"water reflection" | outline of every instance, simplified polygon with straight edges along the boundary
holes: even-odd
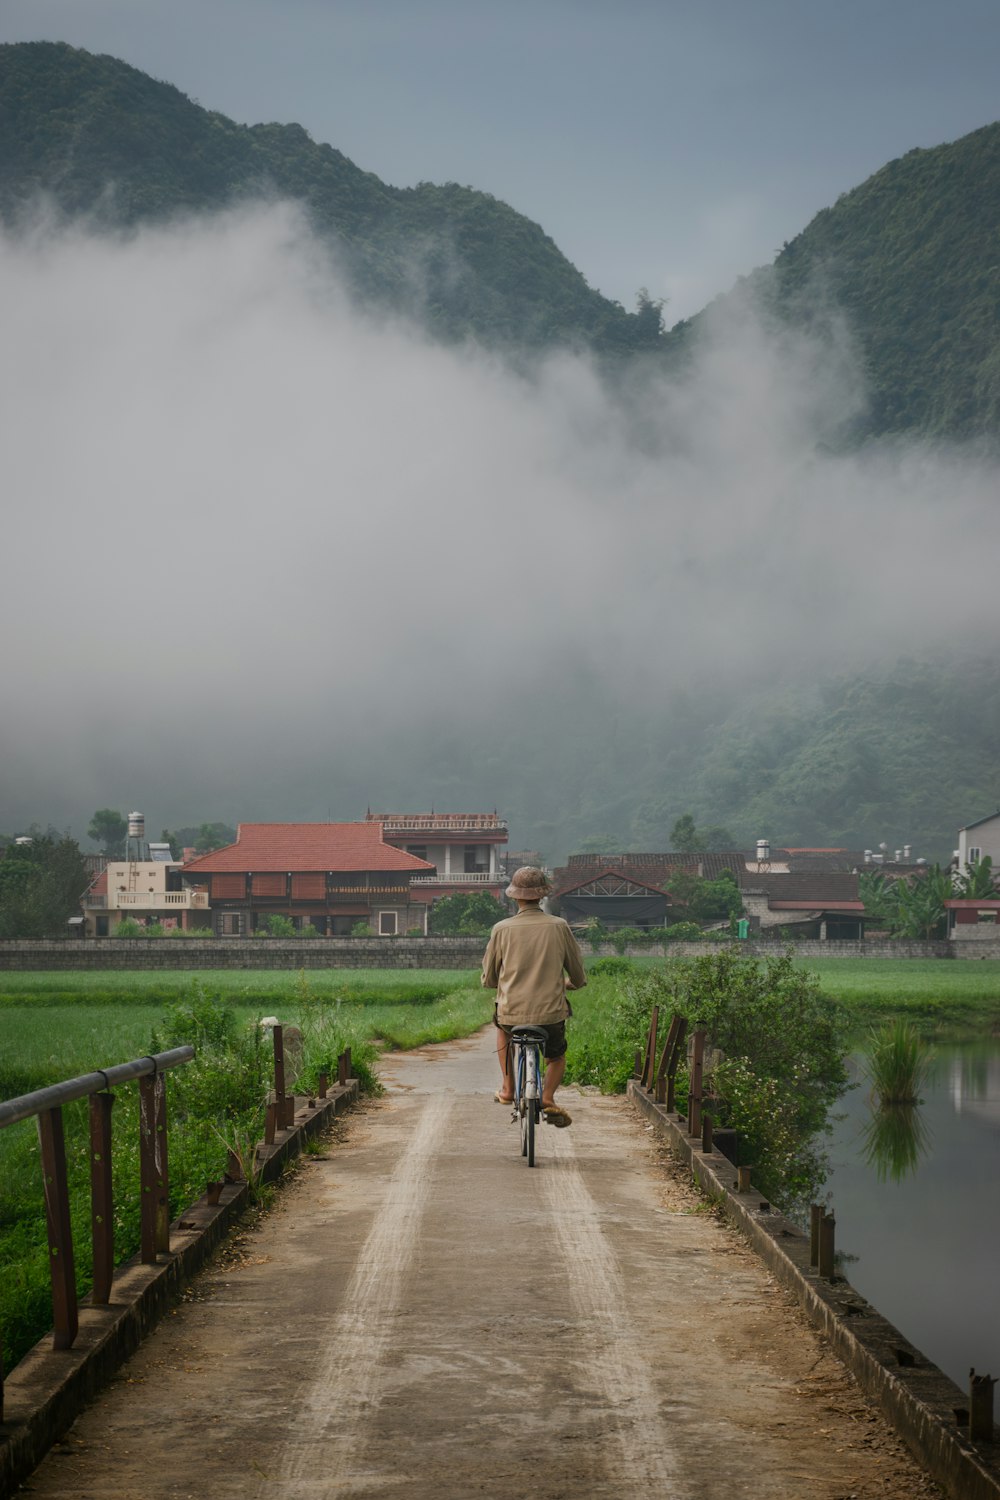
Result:
[[[1000,1306],[996,1294],[996,1247],[1000,1240],[1000,1195],[993,1188],[1000,1165],[1000,1038],[955,1045],[937,1043],[922,1089],[919,1116],[923,1129],[915,1161],[898,1177],[891,1172],[893,1151],[886,1147],[881,1161],[867,1152],[867,1137],[877,1130],[861,1056],[851,1060],[850,1072],[858,1086],[845,1096],[828,1145],[832,1169],[826,1185],[837,1220],[838,1248],[857,1258],[847,1272],[853,1285],[964,1389],[970,1366],[986,1371],[1000,1366]],[[903,1142],[903,1158],[913,1155],[912,1143]],[[897,1125],[879,1126],[887,1136]]]
[[[927,1154],[930,1146],[930,1133],[921,1113],[919,1105],[883,1105],[872,1102],[870,1117],[863,1130],[863,1158],[866,1164],[873,1168],[880,1183],[889,1180],[897,1182],[916,1170],[922,1157]]]

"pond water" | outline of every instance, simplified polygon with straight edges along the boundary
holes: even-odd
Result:
[[[1000,1375],[1000,1039],[935,1046],[917,1117],[920,1140],[914,1151],[916,1163],[898,1179],[866,1158],[872,1118],[869,1085],[852,1058],[851,1079],[858,1084],[837,1109],[845,1116],[835,1124],[829,1154],[833,1169],[825,1187],[836,1219],[836,1248],[850,1258],[840,1268],[849,1281],[931,1361],[966,1390],[970,1370]]]

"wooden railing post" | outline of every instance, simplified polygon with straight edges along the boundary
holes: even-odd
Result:
[[[645,1090],[652,1090],[654,1083],[656,1060],[656,1046],[658,1026],[659,1006],[654,1004],[652,1011],[640,1081],[640,1086]]]
[[[167,1152],[165,1078],[161,1072],[139,1078],[140,1115],[140,1164],[141,1210],[140,1219],[141,1259],[144,1264],[155,1264],[158,1252],[169,1252],[169,1190]]]
[[[91,1094],[89,1103],[90,1137],[91,1214],[93,1255],[93,1281],[91,1299],[94,1305],[105,1305],[109,1302],[114,1268],[114,1257],[111,1114],[115,1099],[111,1092]]]
[[[286,1127],[285,1075],[283,1041],[283,1026],[275,1023],[273,1031],[274,1081],[277,1126],[280,1130]]]
[[[78,1310],[70,1217],[67,1170],[62,1112],[60,1106],[38,1112],[38,1123],[44,1186],[53,1305],[54,1350],[65,1350],[71,1348],[78,1330]]]
[[[689,1080],[688,1135],[700,1136],[702,1127],[702,1093],[705,1029],[699,1026],[692,1035],[693,1046],[692,1061]]]

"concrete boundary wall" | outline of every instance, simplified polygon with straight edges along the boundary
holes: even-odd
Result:
[[[221,938],[203,939],[55,939],[46,941],[0,940],[0,971],[270,969],[479,969],[485,945],[485,938],[430,938],[418,939],[364,938],[298,940]],[[748,941],[740,944],[740,952],[755,956],[774,956],[790,945],[800,958],[1000,959],[1000,942],[917,942],[882,940],[858,942],[823,942],[812,940],[789,945],[776,941]],[[716,944],[696,942],[626,947],[626,956],[693,958],[716,951]],[[598,956],[613,956],[617,951],[611,943],[603,943]],[[585,956],[597,956],[587,943],[582,945]]]
[[[26,1478],[79,1414],[141,1343],[223,1238],[248,1203],[248,1187],[244,1181],[225,1185],[218,1205],[209,1205],[205,1197],[181,1214],[170,1226],[170,1252],[159,1256],[156,1265],[144,1265],[135,1257],[116,1271],[109,1305],[96,1307],[82,1300],[79,1311],[79,1333],[71,1350],[53,1351],[51,1332],[30,1351],[4,1380],[4,1419],[0,1426],[0,1496],[8,1496]],[[327,1098],[310,1107],[305,1097],[297,1098],[293,1126],[277,1132],[274,1145],[259,1147],[258,1162],[263,1181],[275,1180],[289,1159],[299,1154],[305,1137],[318,1133],[335,1116],[357,1100],[359,1087],[357,1079],[332,1088]]]
[[[674,1153],[689,1165],[701,1189],[722,1208],[780,1283],[790,1290],[867,1395],[874,1400],[922,1464],[953,1500],[997,1500],[1000,1495],[1000,1454],[994,1444],[973,1444],[956,1422],[956,1410],[969,1408],[969,1397],[870,1305],[844,1278],[822,1279],[809,1263],[809,1237],[769,1206],[758,1191],[737,1192],[736,1168],[719,1151],[702,1152],[700,1137],[688,1136],[686,1117],[668,1113],[634,1080],[629,1081],[628,1096],[651,1121]]]

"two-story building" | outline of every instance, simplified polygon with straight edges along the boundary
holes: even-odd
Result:
[[[415,876],[412,884],[413,898],[428,904],[444,896],[484,891],[500,899],[507,882],[504,854],[508,839],[508,823],[496,813],[420,813],[416,814],[372,813],[369,809],[365,821],[382,826],[386,842],[433,866],[433,873]]]
[[[390,936],[426,931],[427,904],[414,890],[415,880],[434,874],[434,864],[386,841],[379,820],[348,823],[240,823],[236,843],[192,860],[182,868],[185,886],[205,892],[216,935],[249,936],[262,927],[266,917],[277,914],[290,919],[298,929],[308,925],[324,935],[349,935],[358,924],[367,924],[375,935]]]
[[[83,928],[86,937],[111,936],[122,920],[131,918],[145,925],[156,923],[168,930],[176,926],[186,930],[209,925],[209,905],[206,893],[184,887],[180,863],[173,860],[169,845],[154,843],[145,846],[142,858],[109,860],[82,896]]]

